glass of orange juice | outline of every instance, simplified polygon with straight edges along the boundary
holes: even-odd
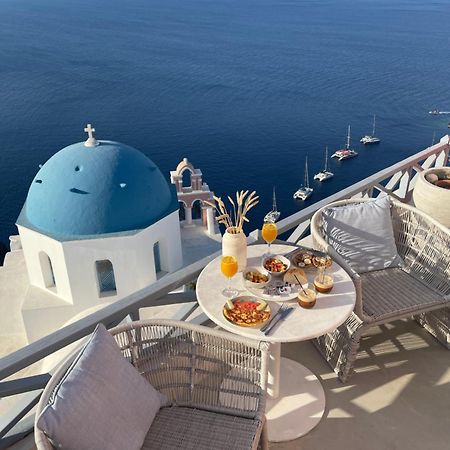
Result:
[[[238,295],[238,290],[231,287],[231,280],[233,276],[237,273],[238,269],[238,263],[236,258],[232,256],[222,256],[221,263],[221,271],[224,276],[228,278],[228,287],[223,290],[222,293],[224,296],[229,298],[234,297]]]
[[[272,242],[276,239],[278,231],[275,223],[268,222],[263,224],[262,231],[262,236],[268,245],[268,251],[266,255],[267,256],[271,254],[270,250],[270,246]]]

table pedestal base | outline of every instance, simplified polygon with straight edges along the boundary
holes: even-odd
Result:
[[[320,382],[314,374],[302,365],[292,360],[285,358],[281,358],[279,385],[279,392],[277,398],[267,397],[266,412],[269,440],[271,442],[280,442],[292,440],[305,435],[319,423],[325,411],[325,394]]]

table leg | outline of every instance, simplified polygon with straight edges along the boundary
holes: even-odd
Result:
[[[268,374],[267,393],[271,398],[277,398],[279,394],[280,369],[281,351],[281,343],[271,343],[270,345]]]
[[[281,343],[271,344],[269,366],[266,413],[269,441],[274,442],[281,442],[296,439],[306,434],[320,422],[325,410],[325,394],[320,382],[310,370],[295,361],[280,357]]]

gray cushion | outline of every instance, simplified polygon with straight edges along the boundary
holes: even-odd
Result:
[[[363,297],[364,299],[363,305],[364,313],[369,316],[374,320],[394,318],[398,318],[402,313],[406,316],[410,316],[414,313],[419,313],[450,303],[443,295],[436,292],[400,268],[389,269],[362,274]]]
[[[157,415],[145,439],[142,450],[238,450],[254,448],[254,443],[258,441],[263,424],[258,420],[239,417],[231,415],[182,407],[170,407],[161,409]]]
[[[348,263],[355,271],[361,273],[393,267],[401,266],[402,261],[397,252],[392,226],[390,210],[390,201],[387,196],[360,203],[328,208],[322,212],[324,236],[327,241]]]
[[[167,403],[167,398],[155,390],[123,356],[114,339],[103,325],[98,325],[88,343],[77,357],[53,393],[49,403],[38,418],[37,425],[51,440],[56,448],[83,450],[125,450],[140,449],[155,416],[161,406]]]

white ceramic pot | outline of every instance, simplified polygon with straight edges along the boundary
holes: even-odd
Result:
[[[450,168],[443,167],[430,169],[421,172],[413,191],[413,200],[416,207],[447,227],[450,227],[450,189],[446,189],[435,185],[427,181],[435,179],[434,174],[440,179],[450,179]]]
[[[247,240],[245,234],[242,232],[235,234],[230,233],[227,229],[222,238],[222,256],[233,256],[237,259],[238,263],[238,267],[240,271],[246,267],[247,263]]]

